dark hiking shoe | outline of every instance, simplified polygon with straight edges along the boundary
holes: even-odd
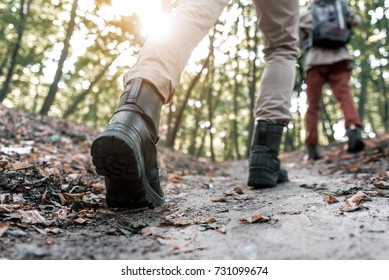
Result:
[[[248,186],[251,186],[255,188],[262,188],[273,187],[279,183],[288,181],[287,173],[285,169],[281,169],[280,161],[278,157],[282,134],[284,126],[281,125],[271,124],[264,121],[257,121],[255,125],[250,151],[249,162],[249,167]]]
[[[280,183],[289,182],[289,179],[287,170],[285,170],[281,165],[280,170],[278,173],[278,178],[277,183]]]
[[[160,111],[162,106],[162,99],[151,85],[135,78],[126,86],[117,109],[106,128],[93,142],[91,148],[91,153],[96,170],[99,175],[105,176],[106,190],[106,202],[109,207],[138,208],[147,207],[153,208],[162,205],[164,201],[164,194],[160,185],[157,158],[157,150],[155,144],[158,138],[157,134],[158,128]]]
[[[308,160],[318,160],[323,158],[321,154],[319,153],[317,145],[309,145],[308,148]]]
[[[355,153],[359,152],[363,150],[365,146],[365,144],[361,135],[360,128],[358,127],[354,129],[347,129],[348,143],[348,147],[347,152],[351,153]]]

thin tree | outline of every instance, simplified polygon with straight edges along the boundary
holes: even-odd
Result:
[[[90,84],[87,89],[86,89],[75,98],[72,104],[65,112],[63,116],[66,119],[76,111],[78,105],[89,95],[92,90],[93,87],[103,78],[110,67],[115,60],[116,59],[112,59],[109,63],[106,64],[102,70]]]
[[[70,40],[73,34],[75,26],[75,22],[76,12],[78,4],[78,0],[74,0],[72,7],[69,23],[63,48],[58,64],[54,79],[49,89],[49,91],[46,97],[43,105],[39,113],[41,115],[47,115],[51,107],[54,102],[58,89],[58,85],[62,77],[63,73],[63,68],[65,61],[67,58],[70,46]]]
[[[191,82],[183,100],[182,105],[178,111],[175,123],[169,132],[166,139],[165,146],[170,148],[174,147],[174,143],[177,136],[177,133],[180,126],[185,108],[193,90],[198,82],[204,70],[208,66],[209,62],[209,55],[204,62],[202,68],[193,79]]]
[[[22,39],[24,34],[26,23],[26,21],[29,10],[32,0],[21,0],[20,5],[20,18],[18,26],[17,39],[14,47],[12,51],[10,64],[6,78],[0,91],[0,102],[1,102],[6,98],[12,79],[13,74],[15,69],[20,48],[22,43]]]

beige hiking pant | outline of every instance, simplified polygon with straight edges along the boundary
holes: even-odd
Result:
[[[170,28],[168,33],[162,38],[149,37],[143,48],[136,64],[124,77],[124,83],[134,78],[142,78],[154,84],[167,103],[171,100],[178,85],[182,73],[193,50],[213,26],[227,4],[230,0],[180,0],[170,15]],[[295,68],[296,48],[298,41],[299,0],[253,0],[258,19],[258,24],[264,36],[264,52],[266,64],[261,80],[260,92],[256,108],[256,118],[279,124],[286,124],[292,119],[289,111],[291,94],[295,78]]]

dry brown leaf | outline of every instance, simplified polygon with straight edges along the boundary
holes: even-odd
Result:
[[[256,223],[260,223],[269,222],[271,220],[270,217],[259,215],[255,215],[248,219],[244,218],[240,218],[239,221],[243,223],[249,223],[251,224]]]
[[[239,221],[243,223],[249,223],[249,221],[245,218],[240,218]]]
[[[10,212],[20,208],[22,206],[18,204],[0,204],[0,212]]]
[[[67,193],[62,193],[63,197],[68,201],[72,201],[76,198],[83,199],[81,198],[87,195],[89,195],[92,193],[90,192],[83,192],[81,193],[77,193],[73,194]]]
[[[23,223],[30,224],[44,224],[46,223],[46,219],[42,216],[40,214],[37,210],[31,210],[25,211],[19,210],[12,213],[12,215],[13,217],[21,219],[22,224]]]
[[[66,167],[65,166],[63,170],[65,174],[71,174],[75,173],[75,170],[72,168]]]
[[[226,196],[230,196],[235,194],[239,194],[239,195],[243,194],[243,190],[239,187],[236,187],[232,189],[227,191],[224,193]]]
[[[197,217],[193,219],[193,223],[196,224],[207,224],[216,222],[218,221],[214,218],[208,218],[208,219],[204,217]]]
[[[190,220],[186,219],[179,219],[175,220],[167,218],[168,217],[162,217],[160,221],[160,225],[165,226],[170,226],[185,227],[193,224],[194,223]]]
[[[50,201],[51,200],[47,198],[47,187],[42,195],[41,200],[41,205],[50,205],[53,203]]]
[[[323,198],[324,202],[330,204],[331,204],[339,202],[339,201],[334,195],[330,194],[326,194]]]
[[[8,223],[4,223],[0,222],[0,239],[9,228],[10,227]]]
[[[210,201],[215,202],[227,202],[227,199],[224,197],[214,197],[210,199],[212,200]]]
[[[62,193],[58,193],[57,195],[58,195],[61,205],[64,205],[67,201],[65,197],[64,197]]]
[[[53,215],[54,218],[61,219],[65,219],[68,215],[70,211],[70,209],[68,208],[63,208],[59,209],[57,212],[56,211]]]
[[[381,181],[377,182],[373,184],[376,188],[383,189],[389,189],[389,182],[384,181]]]
[[[270,221],[270,217],[268,217],[260,215],[255,215],[251,217],[251,223],[259,223],[266,222]]]
[[[367,200],[371,200],[371,197],[361,191],[358,191],[358,192],[344,202],[341,208],[341,211],[344,212],[350,212],[358,210],[362,208],[363,207],[362,202]]]
[[[116,228],[111,228],[107,230],[106,229],[106,234],[108,235],[115,236],[113,235],[118,235],[118,232]]]
[[[99,191],[104,191],[106,187],[105,188],[105,184],[101,183],[93,183],[95,184],[91,184],[91,187],[96,190]]]
[[[11,163],[11,169],[16,170],[27,168],[31,167],[31,164],[30,163],[22,162],[14,162],[16,163]]]
[[[74,220],[74,221],[79,224],[84,224],[88,221],[87,220],[80,217]]]
[[[170,174],[169,174],[166,179],[168,181],[178,183],[182,181],[182,176],[178,174],[174,173]]]

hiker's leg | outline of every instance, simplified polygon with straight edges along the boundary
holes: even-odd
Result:
[[[297,53],[296,48],[298,40],[298,29],[297,25],[299,16],[299,0],[281,0],[277,1],[259,0],[253,0],[258,17],[258,25],[263,34],[264,42],[264,52],[266,64],[261,80],[259,97],[257,101],[256,112],[256,119],[263,120],[271,123],[287,125],[291,118],[289,110],[290,106],[290,100],[295,80],[296,60]]]
[[[126,84],[131,80],[135,78],[141,78],[149,81],[154,84],[158,91],[163,97],[166,103],[170,101],[178,84],[183,71],[193,50],[209,31],[225,7],[229,0],[181,0],[173,11],[168,16],[168,33],[162,37],[156,36],[151,36],[146,42],[135,66],[125,74],[124,83]]]
[[[105,176],[107,191],[107,204],[111,207],[124,207],[137,208],[146,206],[154,207],[162,204],[164,195],[159,180],[156,143],[158,136],[159,118],[162,105],[171,99],[178,84],[181,75],[194,48],[208,32],[228,2],[227,0],[182,0],[169,16],[169,26],[168,32],[164,37],[152,36],[147,40],[136,64],[125,76],[124,80],[125,88],[120,100],[118,107],[108,125],[92,144],[91,152],[96,170],[98,174]]]
[[[332,66],[332,70],[329,76],[329,83],[342,111],[343,112],[348,139],[348,152],[358,152],[364,149],[365,145],[360,131],[361,127],[361,121],[358,113],[354,105],[351,95],[349,84],[351,73],[351,66],[349,61],[341,61]]]
[[[357,111],[354,105],[354,101],[352,99],[349,84],[351,73],[350,61],[342,61],[333,65],[330,72],[328,77],[330,86],[336,98],[343,113],[345,122],[345,127],[347,128],[351,125],[355,125],[361,128],[361,122]]]
[[[315,66],[308,70],[306,74],[307,94],[307,104],[308,106],[305,118],[306,128],[306,136],[305,143],[308,147],[312,145],[317,145],[318,141],[318,124],[320,116],[320,112],[322,101],[322,92],[323,86],[326,81],[326,74],[328,66],[324,65],[319,66]]]
[[[264,52],[266,64],[261,80],[260,94],[257,101],[256,112],[256,119],[253,136],[250,149],[248,185],[257,188],[268,187],[272,187],[281,181],[287,181],[287,174],[285,170],[281,170],[280,163],[278,156],[284,126],[292,119],[289,111],[291,94],[294,85],[295,77],[295,68],[297,52],[296,48],[298,40],[298,36],[299,0],[279,0],[281,1],[253,0],[258,17],[258,24],[263,34],[265,46],[264,47]]]

